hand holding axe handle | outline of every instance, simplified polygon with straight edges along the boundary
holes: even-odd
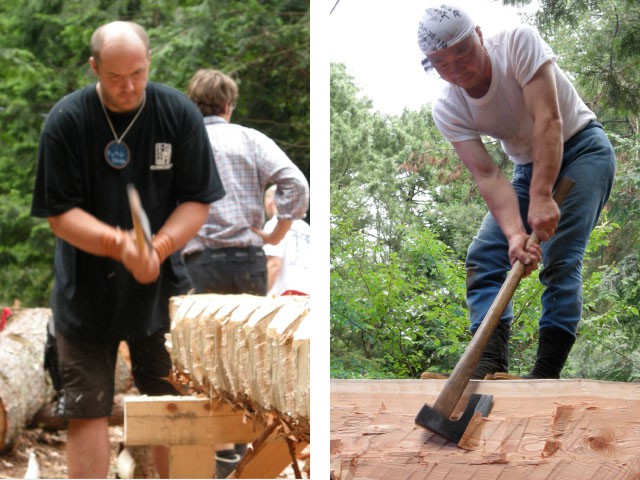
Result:
[[[469,417],[458,421],[463,423],[452,429],[457,431],[449,435],[453,422],[449,418],[467,386],[484,350],[515,290],[525,272],[525,267],[520,261],[516,261],[477,331],[444,386],[432,408],[425,405],[416,419],[417,424],[433,430],[449,439],[458,442],[460,430],[462,433],[474,411],[464,413]],[[553,196],[555,202],[560,205],[575,183],[572,179],[562,177],[557,183]],[[491,407],[492,397],[485,395],[475,395],[473,408],[477,404],[486,410],[485,417]],[[535,234],[531,234],[527,242],[527,246],[540,241]]]

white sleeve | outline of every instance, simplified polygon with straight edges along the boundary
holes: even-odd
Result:
[[[453,87],[445,90],[445,95],[436,101],[432,110],[432,117],[437,127],[446,139],[450,142],[456,142],[468,140],[473,140],[481,138],[469,111],[467,107]]]
[[[522,88],[527,84],[543,64],[550,60],[555,61],[556,57],[551,48],[542,38],[537,31],[532,27],[523,25],[514,29],[509,37],[508,46],[507,50],[514,73],[515,79]]]

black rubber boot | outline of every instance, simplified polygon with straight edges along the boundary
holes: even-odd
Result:
[[[241,455],[237,454],[234,448],[228,450],[216,451],[215,455],[216,463],[216,478],[222,479],[228,477],[235,469],[237,465],[241,459]]]
[[[575,340],[575,336],[562,329],[550,327],[540,330],[539,337],[536,362],[530,373],[521,377],[528,379],[558,379],[567,359]]]
[[[497,372],[508,372],[509,358],[509,347],[510,325],[503,323],[499,323],[492,335],[472,375],[472,379],[484,379],[487,374],[493,374]]]

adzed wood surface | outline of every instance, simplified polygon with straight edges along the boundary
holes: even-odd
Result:
[[[500,479],[555,480],[623,480],[640,479],[640,384],[579,380],[551,380],[471,381],[454,412],[453,417],[460,413],[471,393],[492,394],[494,402],[491,414],[470,427],[467,450],[415,424],[415,417],[425,403],[432,406],[444,384],[445,380],[331,380],[331,474],[338,479],[369,479],[490,480]]]

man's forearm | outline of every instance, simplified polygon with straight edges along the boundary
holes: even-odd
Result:
[[[188,241],[194,237],[207,219],[209,208],[209,204],[194,202],[186,202],[179,205],[172,213],[155,237],[161,237],[165,235],[171,239],[172,245],[172,250],[169,254],[182,248]]]
[[[537,122],[534,127],[533,148],[533,169],[532,178],[530,186],[530,194],[532,198],[538,196],[551,197],[553,188],[559,173],[561,165],[563,144],[562,143],[562,121],[559,119],[550,119],[543,122]]]
[[[489,210],[498,223],[503,233],[507,239],[516,234],[525,233],[524,225],[520,213],[518,200],[512,186],[506,177],[500,173],[499,175],[491,178],[476,178],[479,190],[481,195],[485,201]]]
[[[79,208],[73,208],[62,214],[48,218],[49,225],[54,235],[62,239],[68,243],[81,250],[94,255],[103,256],[114,256],[114,242],[118,241],[118,236],[121,232],[116,228],[101,221],[87,212]]]

